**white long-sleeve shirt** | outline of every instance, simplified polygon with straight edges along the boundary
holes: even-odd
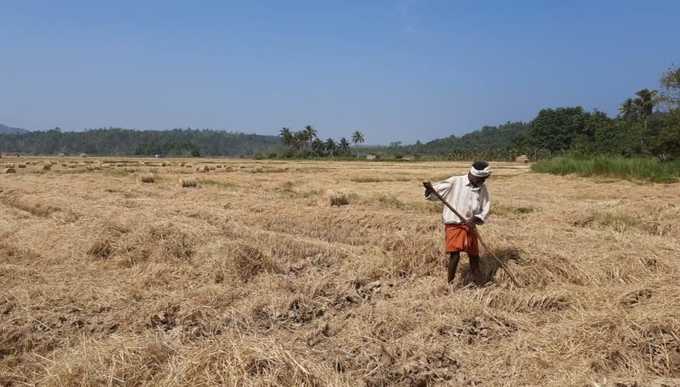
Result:
[[[474,187],[470,182],[467,175],[462,176],[454,176],[440,182],[433,183],[433,188],[466,219],[460,219],[446,206],[444,206],[442,216],[445,224],[457,224],[462,223],[473,216],[478,218],[483,222],[485,222],[489,213],[491,203],[491,199],[486,186],[482,185],[478,187]],[[426,199],[431,200],[438,200],[435,195],[430,194]]]

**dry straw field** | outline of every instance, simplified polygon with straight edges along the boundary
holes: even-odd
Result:
[[[497,163],[489,184],[493,199],[492,219],[480,231],[523,285],[517,289],[487,255],[481,258],[489,282],[478,286],[467,277],[467,258],[462,259],[463,272],[450,287],[445,282],[440,205],[423,201],[420,181],[440,179],[467,170],[465,163],[292,162],[223,160],[52,158],[0,158],[0,378],[3,386],[186,385],[415,386],[438,385],[463,386],[680,386],[680,186],[534,174],[525,165]]]

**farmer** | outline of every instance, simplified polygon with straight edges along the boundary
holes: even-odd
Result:
[[[485,161],[475,161],[466,175],[454,176],[441,182],[433,183],[432,187],[465,218],[460,218],[444,205],[443,218],[445,226],[445,241],[446,251],[449,255],[448,270],[448,283],[452,282],[455,276],[460,257],[460,251],[466,252],[469,258],[471,271],[476,282],[482,281],[479,263],[479,250],[475,227],[484,223],[489,213],[491,203],[489,193],[484,183],[491,173],[489,163]],[[429,200],[437,200],[431,189],[425,188],[425,198]]]

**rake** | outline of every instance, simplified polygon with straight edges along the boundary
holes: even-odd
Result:
[[[484,248],[498,263],[505,272],[511,279],[515,286],[521,287],[510,270],[505,264],[488,246],[481,237],[476,227],[470,227],[471,232],[475,235],[477,239]],[[449,203],[434,189],[431,182],[423,182],[423,186],[434,195],[457,216],[462,220],[466,219]]]

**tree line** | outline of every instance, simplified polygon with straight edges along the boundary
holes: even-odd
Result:
[[[95,155],[134,155],[147,156],[151,155],[176,156],[253,156],[259,153],[277,151],[282,147],[278,136],[270,136],[229,132],[214,130],[176,129],[167,131],[133,130],[117,128],[96,129],[79,132],[65,132],[56,128],[48,131],[34,131],[25,133],[0,135],[0,152],[7,153],[52,154],[79,154],[83,153]]]

